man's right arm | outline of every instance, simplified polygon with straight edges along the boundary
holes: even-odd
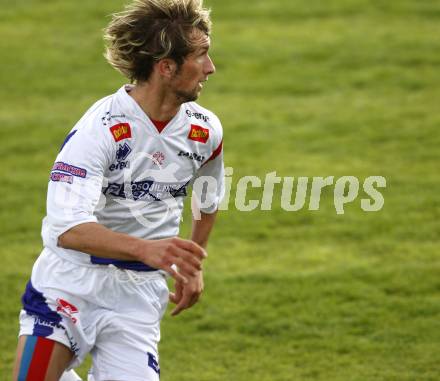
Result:
[[[139,261],[151,267],[164,270],[177,280],[183,281],[200,270],[202,260],[207,255],[201,247],[193,242],[177,238],[157,240],[145,240],[121,233],[115,232],[98,223],[94,211],[98,207],[104,181],[104,173],[116,156],[118,146],[115,142],[110,126],[102,126],[99,111],[81,120],[70,133],[57,157],[55,165],[52,169],[48,189],[46,223],[43,223],[43,239],[45,246],[56,250],[56,246],[82,252],[99,257],[123,260]],[[179,272],[174,269],[177,265]]]
[[[140,261],[154,268],[162,269],[171,275],[175,279],[186,283],[187,278],[195,275],[201,268],[201,262],[207,255],[204,249],[192,241],[186,240],[176,237],[166,239],[154,240],[145,240],[127,235],[127,234],[115,232],[97,223],[91,222],[77,225],[60,235],[58,239],[58,245],[63,248],[75,250],[90,254],[95,256],[123,260]],[[179,268],[178,273],[173,265]]]

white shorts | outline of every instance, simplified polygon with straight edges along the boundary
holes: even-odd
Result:
[[[88,352],[92,355],[93,362],[91,373],[95,381],[107,380],[124,381],[158,381],[160,372],[159,368],[158,345],[160,338],[160,321],[166,309],[169,294],[165,276],[161,271],[141,272],[119,269],[113,266],[93,265],[81,265],[62,259],[46,248],[34,264],[31,279],[22,298],[23,308],[20,314],[20,335],[29,335],[42,336],[61,343],[70,348],[75,355],[69,368],[76,367],[81,363]]]

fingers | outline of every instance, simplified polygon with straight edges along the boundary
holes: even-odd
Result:
[[[180,299],[177,295],[178,294],[174,293],[170,292],[169,296],[169,300],[173,303],[177,305]]]
[[[203,290],[203,283],[194,282],[194,278],[187,284],[182,284],[176,283],[175,290],[176,288],[176,293],[170,293],[170,301],[176,304],[176,306],[171,313],[172,316],[176,316],[182,311],[191,307],[198,301]]]
[[[178,304],[182,297],[183,286],[182,283],[178,282],[176,282],[175,285],[175,293],[170,293],[170,294],[169,298],[172,303],[177,304]]]
[[[183,274],[184,277],[193,276],[202,269],[202,261],[208,254],[198,245],[191,241],[175,238],[172,241],[164,257],[164,260],[175,265],[179,268],[179,272]]]
[[[207,253],[202,247],[191,241],[175,238],[170,241],[172,245],[163,258],[167,263],[167,270],[175,280],[176,278],[175,293],[170,293],[169,300],[177,305],[172,311],[170,315],[175,316],[185,309],[190,308],[198,301],[203,290],[203,279],[201,261],[207,257]],[[178,271],[176,269],[177,265]]]
[[[194,242],[190,240],[178,239],[176,243],[177,243],[177,245],[191,253],[191,254],[195,256],[200,260],[204,260],[207,256],[207,254],[205,250],[200,246]]]
[[[142,261],[151,267],[163,269],[173,277],[176,281],[186,283],[190,277],[196,276],[197,272],[202,271],[202,260],[207,257],[206,251],[200,246],[194,242],[176,237],[154,241],[145,241],[145,246],[146,250],[141,253]]]
[[[191,294],[187,293],[187,294],[184,293],[178,304],[176,306],[171,313],[172,316],[176,316],[177,315],[183,310],[190,307],[191,306],[190,303],[192,299],[192,298]]]
[[[192,241],[175,238],[172,242],[176,245],[172,248],[171,253],[176,259],[175,263],[179,268],[183,268],[187,267],[188,271],[193,271],[192,267],[199,271],[200,271],[202,267],[201,261],[207,257],[206,251],[198,245]]]
[[[191,296],[191,294],[188,294],[186,298],[182,299],[183,294],[173,293],[171,292],[169,296],[170,301],[173,303],[177,305],[171,313],[173,316],[178,314],[178,313],[184,309],[187,309],[191,307],[199,300],[201,293],[197,293]]]
[[[171,265],[167,266],[164,266],[163,268],[170,276],[176,280],[176,282],[181,282],[185,284],[188,283],[188,279],[179,272]]]
[[[198,267],[195,267],[187,263],[179,257],[173,255],[163,259],[162,265],[160,267],[168,273],[172,277],[178,282],[186,283],[188,282],[188,278],[192,277],[199,272]]]
[[[191,307],[198,301],[200,297],[200,296],[199,292],[195,295],[191,296],[189,293],[187,297],[182,298],[175,308],[173,310],[171,313],[172,317],[177,315],[182,311]]]
[[[180,270],[180,271],[192,276],[202,269],[202,262],[197,259],[191,256],[191,254],[187,254],[187,252],[182,253],[178,252],[171,255],[173,262]]]

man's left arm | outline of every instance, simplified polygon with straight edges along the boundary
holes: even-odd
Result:
[[[222,126],[217,117],[211,114],[211,121],[213,124],[212,135],[208,140],[211,145],[211,154],[198,170],[193,183],[193,191],[191,200],[192,218],[192,227],[191,240],[206,249],[210,233],[214,225],[218,209],[225,192],[224,174]],[[183,310],[191,307],[198,301],[203,290],[203,273],[201,269],[194,277],[187,277],[188,282],[185,284],[176,280],[175,287],[175,292],[170,294],[170,300],[177,305],[171,313],[174,316],[178,314]]]

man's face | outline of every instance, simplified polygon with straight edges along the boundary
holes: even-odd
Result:
[[[202,82],[204,82],[209,78],[207,77],[215,72],[215,67],[208,53],[210,45],[210,38],[206,34],[196,28],[191,35],[195,50],[186,56],[183,63],[174,75],[173,81],[171,86],[176,95],[183,103],[193,101],[197,99],[203,86]]]

